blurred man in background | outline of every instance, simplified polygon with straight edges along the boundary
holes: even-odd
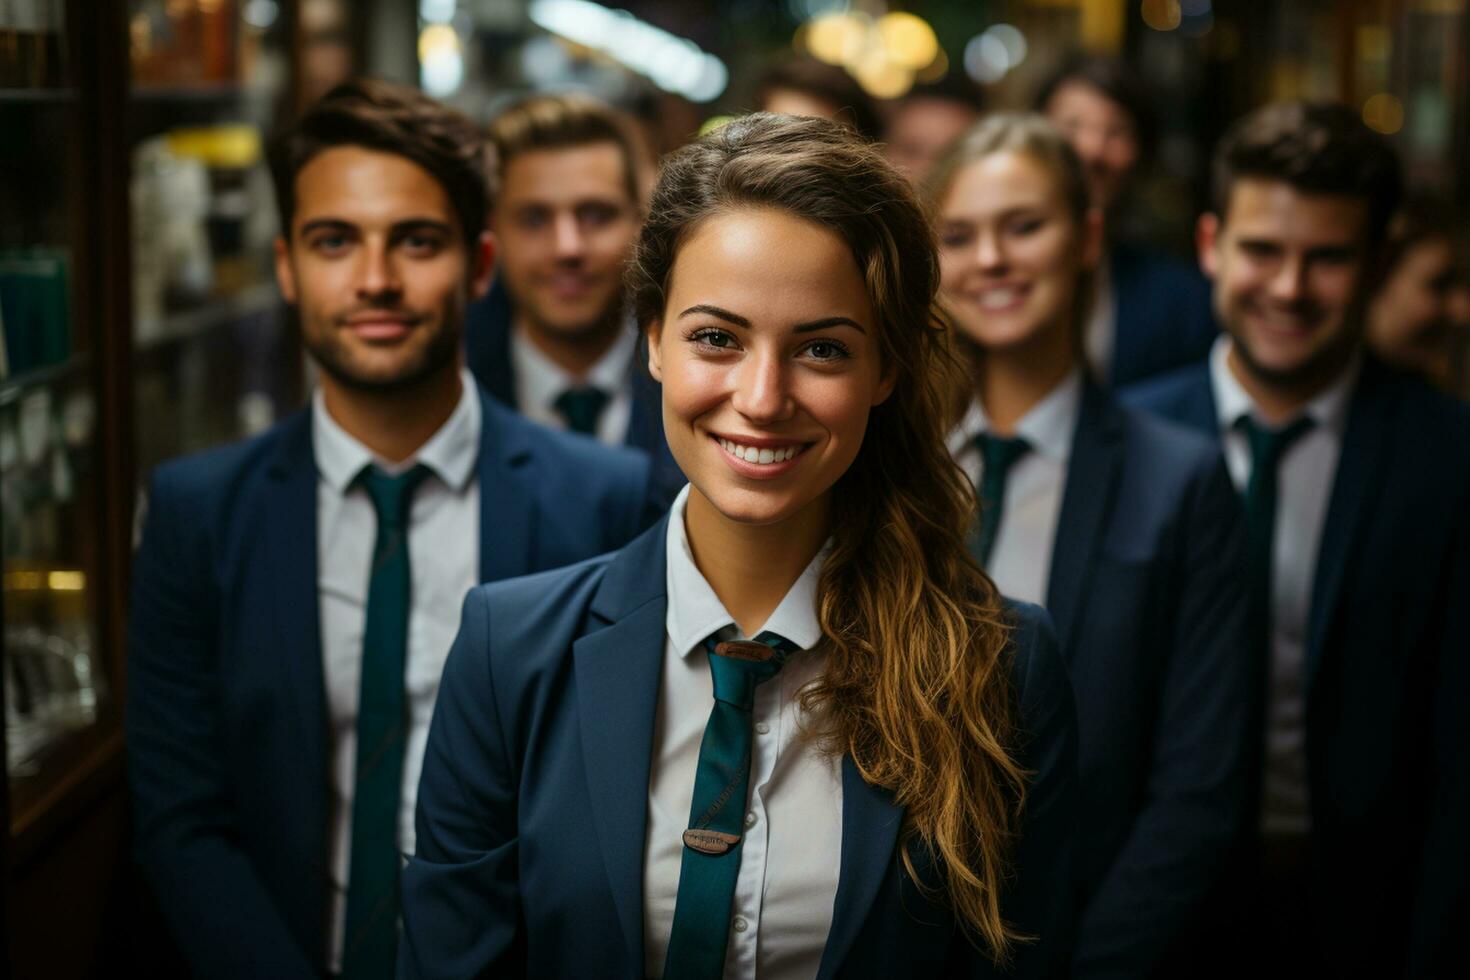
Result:
[[[1345,105],[1292,103],[1264,107],[1241,120],[1225,136],[1214,160],[1214,212],[1201,217],[1197,239],[1224,334],[1204,363],[1146,383],[1131,394],[1137,403],[1219,438],[1233,479],[1245,498],[1253,648],[1257,682],[1267,693],[1265,717],[1258,718],[1254,809],[1259,815],[1216,916],[1217,946],[1194,945],[1190,965],[1195,975],[1365,976],[1442,975],[1437,965],[1466,949],[1452,906],[1464,898],[1470,730],[1466,721],[1470,660],[1470,409],[1381,363],[1364,349],[1364,312],[1400,189],[1400,166],[1392,148]]]
[[[488,297],[470,309],[466,343],[470,367],[495,398],[536,422],[588,435],[610,445],[626,444],[644,451],[654,460],[662,496],[668,501],[684,483],[664,442],[659,390],[639,356],[639,336],[627,314],[622,279],[641,224],[639,153],[634,124],[606,104],[576,93],[534,97],[508,108],[492,121],[489,132],[497,157],[499,191],[489,222],[500,249],[498,281]]]
[[[755,106],[757,110],[783,114],[833,119],[847,124],[867,140],[878,140],[883,127],[876,106],[856,80],[842,68],[807,56],[779,60],[768,67],[757,80]]]
[[[916,184],[922,184],[933,165],[956,140],[980,118],[983,106],[979,93],[958,74],[950,74],[941,82],[916,85],[890,106],[882,138],[884,151],[890,161]]]
[[[1152,153],[1156,138],[1156,120],[1148,94],[1129,68],[1117,59],[1087,54],[1069,60],[1043,83],[1035,104],[1066,135],[1086,167],[1094,202],[1107,220],[1106,253],[1099,267],[1088,321],[1084,328],[1084,349],[1092,372],[1100,382],[1119,387],[1202,359],[1217,333],[1210,311],[1208,286],[1195,267],[1186,261],[1137,244],[1120,241],[1115,234],[1118,211],[1135,174]]]

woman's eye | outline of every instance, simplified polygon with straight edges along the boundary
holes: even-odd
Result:
[[[1042,227],[1043,223],[1042,219],[1026,219],[1016,223],[1013,228],[1014,233],[1024,236],[1029,235],[1037,231]]]
[[[834,341],[821,340],[813,342],[806,347],[805,351],[808,356],[819,361],[832,361],[847,358],[851,353],[842,345]]]
[[[697,331],[691,335],[691,340],[703,346],[723,350],[733,349],[736,345],[734,337],[726,331],[710,328],[706,328]]]

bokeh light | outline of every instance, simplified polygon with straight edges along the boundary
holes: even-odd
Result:
[[[1366,125],[1383,134],[1390,135],[1396,133],[1402,128],[1404,121],[1404,109],[1401,101],[1391,93],[1380,92],[1367,99],[1363,106],[1362,117]]]

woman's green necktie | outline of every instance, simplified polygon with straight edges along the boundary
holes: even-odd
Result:
[[[705,641],[712,675],[714,702],[700,747],[689,826],[686,830],[674,918],[663,976],[668,980],[717,980],[722,976],[731,922],[731,906],[739,868],[752,755],[752,709],[756,686],[775,676],[797,647],[776,633],[763,632],[750,641],[717,642],[713,636]]]

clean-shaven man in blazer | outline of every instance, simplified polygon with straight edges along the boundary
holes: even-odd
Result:
[[[489,124],[496,156],[498,187],[490,222],[499,250],[497,278],[485,298],[471,305],[467,319],[466,348],[469,367],[494,397],[534,421],[587,434],[611,445],[627,444],[650,455],[658,489],[666,504],[685,482],[668,452],[659,411],[659,389],[639,357],[640,339],[626,309],[622,276],[642,218],[641,167],[634,124],[611,107],[587,95],[568,93],[536,96],[505,109]]]
[[[1251,690],[1245,658],[1244,543],[1237,500],[1214,443],[1191,431],[1129,409],[1086,376],[1080,352],[1079,301],[1098,256],[1100,229],[1078,158],[1055,128],[1039,115],[994,114],[963,135],[936,169],[931,189],[940,238],[941,296],[972,367],[972,398],[949,448],[982,494],[973,551],[1007,596],[1044,605],[1053,616],[1073,682],[1079,729],[1081,919],[1069,974],[1081,978],[1140,978],[1165,974],[1163,965],[1200,916],[1239,830]]]
[[[1190,262],[1144,244],[1122,239],[1112,227],[1092,281],[1093,293],[1083,331],[1083,351],[1095,379],[1105,385],[1122,386],[1204,359],[1217,332],[1211,313],[1209,285]],[[1132,178],[1151,153],[1156,139],[1156,119],[1147,90],[1125,63],[1113,57],[1088,54],[1071,57],[1040,87],[1035,108],[1049,117],[1067,137],[1083,161],[1095,205],[1115,227]]]
[[[1466,712],[1465,664],[1470,647],[1470,410],[1379,364],[1363,350],[1364,306],[1399,189],[1400,168],[1392,148],[1345,105],[1288,103],[1264,107],[1236,123],[1216,150],[1214,210],[1199,221],[1200,263],[1214,281],[1215,311],[1225,331],[1207,363],[1152,382],[1131,394],[1137,404],[1197,428],[1220,442],[1235,483],[1245,497],[1256,680],[1269,694],[1255,737],[1252,834],[1220,919],[1223,935],[1200,963],[1234,976],[1246,966],[1284,976],[1439,976],[1435,965],[1465,946],[1464,922],[1451,927],[1447,904],[1464,879]]]
[[[458,363],[464,307],[490,278],[494,239],[482,231],[488,193],[483,137],[471,123],[413,90],[364,80],[340,86],[315,105],[277,147],[273,160],[283,233],[276,246],[276,274],[321,377],[310,406],[262,436],[160,467],[152,480],[146,528],[133,571],[127,714],[128,757],[140,863],[193,973],[210,977],[385,977],[393,974],[400,855],[414,850],[413,814],[419,766],[440,675],[466,592],[477,583],[565,565],[620,546],[646,524],[648,464],[637,454],[558,433],[521,419],[484,395]]]

